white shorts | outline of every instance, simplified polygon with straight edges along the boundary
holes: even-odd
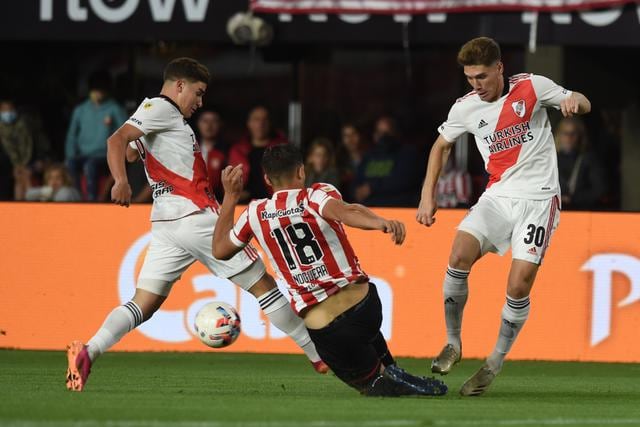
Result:
[[[541,264],[553,233],[558,225],[560,215],[559,200],[557,196],[543,200],[534,200],[492,196],[485,193],[469,211],[467,215],[458,226],[458,230],[471,234],[479,240],[483,256],[487,252],[493,252],[504,255],[511,245],[513,259],[518,259],[537,264]]]
[[[264,275],[266,269],[258,253],[254,247],[249,245],[228,261],[221,261],[212,256],[212,242],[214,227],[219,216],[208,208],[194,214],[173,221],[158,221],[152,222],[152,237],[138,279],[138,287],[160,295],[168,295],[172,284],[179,279],[184,271],[197,260],[206,266],[210,272],[219,277],[230,279],[247,290]]]

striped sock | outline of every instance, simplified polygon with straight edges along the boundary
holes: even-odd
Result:
[[[468,295],[468,279],[469,271],[457,269],[448,266],[443,286],[445,313],[445,317],[447,332],[447,343],[453,345],[459,352],[461,349],[461,329],[463,313]]]
[[[311,362],[316,362],[320,360],[319,356],[304,324],[303,320],[294,313],[288,301],[277,287],[256,298],[260,307],[273,325],[291,337],[303,350]]]
[[[487,360],[489,367],[497,373],[501,370],[505,357],[510,350],[519,333],[528,317],[530,309],[530,300],[529,295],[523,298],[517,299],[512,298],[507,295],[505,304],[502,311],[502,316],[500,329],[498,339],[494,350]]]
[[[119,341],[125,334],[139,326],[144,320],[143,314],[139,306],[134,301],[130,301],[125,304],[116,308],[108,315],[100,329],[96,333],[87,343],[89,355],[92,361],[105,352]]]

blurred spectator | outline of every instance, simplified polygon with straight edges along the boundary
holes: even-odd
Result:
[[[622,134],[622,114],[621,109],[600,109],[600,122],[597,126],[596,140],[593,149],[607,176],[608,190],[604,198],[605,205],[609,209],[619,210],[620,206],[621,176],[621,156]]]
[[[26,193],[26,200],[33,201],[73,202],[81,201],[80,193],[74,188],[70,174],[64,165],[60,164],[55,164],[48,167],[45,172],[44,182],[45,186],[39,187],[29,188]]]
[[[332,143],[329,139],[320,137],[313,140],[308,150],[305,164],[306,186],[309,187],[315,183],[326,183],[331,184],[337,187],[339,184],[338,172],[335,165],[335,156]]]
[[[584,124],[578,117],[571,117],[560,120],[556,132],[556,137],[558,152],[558,163],[559,177],[562,195],[562,204],[564,209],[573,209],[588,210],[597,208],[601,199],[605,193],[607,186],[605,174],[598,160],[593,153],[588,150],[588,142]]]
[[[413,206],[417,204],[422,169],[419,162],[423,161],[423,156],[420,156],[416,147],[406,144],[402,144],[396,136],[384,135],[378,138],[371,149],[364,157],[358,168],[356,176],[354,197],[357,202],[372,206]]]
[[[473,191],[471,177],[468,172],[455,168],[455,156],[451,153],[440,177],[437,184],[437,206],[444,208],[464,208],[469,207]]]
[[[211,191],[221,200],[223,193],[221,182],[221,173],[227,162],[229,147],[227,143],[221,138],[222,122],[220,115],[216,112],[212,110],[204,110],[199,115],[197,121],[197,126],[201,151],[206,164]]]
[[[49,140],[44,134],[38,120],[34,117],[19,113],[14,102],[10,100],[2,100],[0,104],[0,143],[5,154],[9,159],[11,164],[10,168],[13,185],[13,193],[15,200],[24,200],[27,187],[31,186],[32,175],[32,167],[38,172],[42,171],[44,164],[48,159],[50,148]]]
[[[99,180],[106,171],[106,139],[127,120],[126,112],[117,102],[109,97],[110,86],[110,77],[107,73],[99,72],[92,75],[89,80],[89,96],[87,100],[80,104],[74,109],[67,134],[65,150],[67,166],[76,185],[81,189],[81,170],[86,180],[87,198],[91,201],[97,200]]]
[[[384,115],[376,120],[372,137],[374,143],[378,143],[382,138],[386,136],[391,137],[398,139],[398,135],[397,124],[396,119],[390,116]]]
[[[341,133],[341,144],[339,148],[339,153],[340,185],[343,198],[347,201],[354,201],[353,186],[356,172],[362,160],[367,148],[362,136],[362,133],[357,126],[351,123],[347,123],[342,126]]]
[[[268,197],[270,192],[264,181],[261,162],[264,151],[267,147],[279,144],[288,143],[286,138],[282,132],[273,130],[271,123],[268,110],[262,106],[257,106],[250,111],[247,121],[248,134],[231,146],[229,153],[229,164],[235,166],[239,164],[243,164],[243,177],[245,184],[245,190],[242,195],[241,201],[245,202],[251,199],[256,199]]]

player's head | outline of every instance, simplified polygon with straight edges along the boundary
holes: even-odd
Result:
[[[460,50],[457,57],[457,61],[464,69],[464,73],[469,83],[483,101],[492,102],[496,100],[501,96],[504,85],[503,76],[504,67],[501,61],[501,51],[499,46],[493,39],[486,37],[480,37],[471,40],[464,44]]]
[[[265,181],[273,187],[274,191],[289,188],[303,188],[305,181],[305,174],[303,161],[301,152],[294,144],[282,144],[273,146],[267,148],[263,154],[262,163],[263,170],[265,174]]]
[[[168,64],[164,71],[164,81],[162,93],[170,97],[179,107],[183,116],[187,118],[191,117],[196,110],[202,106],[202,99],[206,90],[210,78],[210,74],[206,66],[191,58],[184,57],[175,59]]]

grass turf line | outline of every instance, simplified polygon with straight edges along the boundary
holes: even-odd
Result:
[[[92,427],[106,424],[115,427],[164,427],[173,422],[185,427],[228,426],[232,427],[351,426],[376,427],[445,426],[640,425],[640,388],[637,384],[640,377],[640,365],[630,364],[509,362],[486,395],[478,398],[462,398],[457,393],[462,382],[480,366],[481,360],[464,360],[444,379],[451,389],[445,398],[411,398],[391,399],[362,397],[330,375],[317,375],[303,356],[214,353],[107,353],[96,363],[84,393],[70,393],[64,387],[66,360],[64,352],[43,352],[0,350],[0,425],[54,427],[65,425]],[[428,360],[400,359],[400,364],[412,373],[427,374]]]

